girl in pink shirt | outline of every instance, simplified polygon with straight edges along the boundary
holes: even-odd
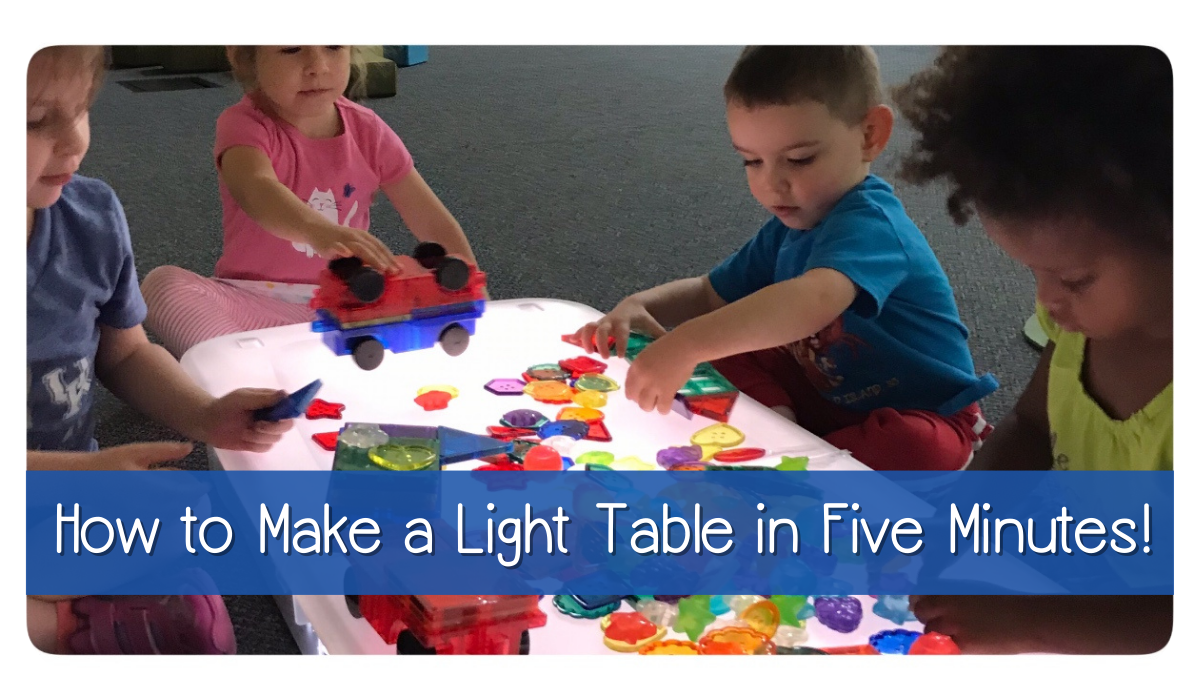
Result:
[[[434,242],[474,263],[474,256],[462,229],[413,166],[413,159],[396,133],[374,112],[344,97],[358,52],[353,46],[234,46],[226,49],[234,74],[247,94],[218,118],[214,151],[223,210],[224,246],[212,279],[171,265],[158,268],[146,275],[141,288],[149,309],[146,324],[177,357],[199,342],[229,333],[310,321],[313,315],[307,304],[327,258],[357,256],[378,269],[394,268],[393,256],[383,243],[368,233],[370,202],[381,188],[417,239]]]

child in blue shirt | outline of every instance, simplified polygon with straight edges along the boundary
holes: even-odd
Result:
[[[884,104],[877,60],[868,47],[750,47],[742,53],[725,86],[728,125],[735,150],[742,156],[751,192],[773,216],[753,239],[706,275],[672,282],[628,297],[600,321],[581,328],[577,339],[590,351],[595,338],[615,337],[617,355],[623,355],[631,329],[659,337],[636,357],[628,374],[625,393],[645,410],[668,411],[675,396],[698,363],[709,361],[743,392],[877,469],[960,469],[966,465],[988,427],[975,403],[998,387],[991,375],[977,378],[949,283],[930,247],[886,182],[868,170],[886,146],[893,126],[893,112]],[[606,344],[595,349],[607,357]]]
[[[246,388],[216,399],[196,385],[164,349],[149,342],[140,324],[147,311],[139,291],[126,220],[114,192],[104,182],[76,175],[90,140],[88,109],[102,80],[103,50],[99,47],[62,46],[43,49],[34,55],[28,67],[27,132],[27,468],[31,469],[144,469],[187,456],[192,445],[172,442],[133,444],[99,451],[94,436],[94,379],[134,407],[191,438],[223,449],[265,451],[276,443],[292,422],[266,423],[253,420],[253,411],[279,402],[285,392]],[[229,618],[220,595],[126,596],[31,596],[27,599],[29,635],[37,649],[60,653],[233,653],[236,647]]]

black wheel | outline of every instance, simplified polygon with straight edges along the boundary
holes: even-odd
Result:
[[[383,294],[385,287],[385,280],[383,275],[374,269],[365,266],[352,273],[345,279],[347,286],[356,299],[363,303],[371,303],[379,299]]]
[[[443,330],[439,338],[439,341],[444,351],[449,355],[453,357],[459,356],[466,350],[470,340],[470,336],[464,327],[458,324],[452,324]]]
[[[419,264],[428,269],[435,269],[442,261],[446,257],[447,252],[443,246],[434,242],[422,242],[414,250],[412,257],[417,260]]]
[[[530,635],[528,629],[522,632],[519,644],[519,649],[518,653],[521,655],[529,655],[530,651]]]
[[[385,350],[381,342],[373,338],[366,338],[356,341],[352,350],[352,355],[357,365],[364,370],[372,370],[378,367],[382,363]]]
[[[345,594],[345,599],[348,610],[354,619],[361,619],[362,615],[359,606],[359,596],[357,595]]]
[[[466,262],[456,258],[445,258],[440,262],[435,271],[435,278],[439,286],[450,291],[458,291],[464,288],[470,280],[470,269]]]
[[[396,646],[398,655],[437,655],[436,650],[422,645],[410,630],[406,629],[398,635]]]
[[[341,279],[345,280],[352,274],[363,267],[364,263],[359,257],[345,257],[332,260],[328,263],[328,269]]]

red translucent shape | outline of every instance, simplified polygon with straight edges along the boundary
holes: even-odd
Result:
[[[610,623],[605,630],[605,637],[630,644],[636,644],[657,634],[658,627],[639,612],[616,612],[610,614]]]
[[[490,437],[511,442],[514,438],[536,436],[536,430],[503,426],[488,426],[487,431]]]
[[[589,430],[583,439],[587,440],[603,442],[608,442],[612,441],[612,436],[602,420],[593,423],[589,423]]]
[[[414,401],[426,411],[440,410],[446,408],[453,397],[450,393],[436,390],[424,393],[416,397]]]
[[[311,436],[314,441],[324,449],[328,451],[333,451],[336,449],[339,433],[335,431],[314,434]]]
[[[961,654],[961,650],[950,637],[937,633],[925,633],[916,639],[909,648],[907,655],[956,655]]]
[[[557,451],[549,447],[538,445],[533,447],[524,455],[523,462],[524,469],[530,471],[561,471],[563,467],[562,457]]]
[[[578,378],[584,374],[591,373],[602,373],[608,368],[607,364],[586,356],[580,356],[575,358],[559,361],[559,366],[571,373],[573,378]]]
[[[719,462],[726,463],[733,463],[744,462],[754,460],[765,456],[766,450],[759,448],[738,448],[736,449],[724,450],[715,454],[713,459]]]
[[[827,654],[834,655],[880,655],[879,651],[869,644],[864,645],[832,647],[820,649]]]
[[[338,419],[342,419],[342,412],[345,408],[345,404],[329,402],[318,398],[312,401],[308,407],[305,414],[308,419],[319,419],[323,418]]]

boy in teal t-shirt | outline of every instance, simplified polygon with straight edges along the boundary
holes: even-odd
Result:
[[[993,376],[977,377],[949,282],[929,246],[885,181],[869,173],[869,165],[884,149],[892,132],[893,114],[883,103],[877,60],[869,47],[750,47],[743,52],[726,83],[727,118],[734,148],[742,156],[751,192],[773,216],[753,239],[706,275],[673,282],[629,296],[599,322],[582,327],[576,337],[590,351],[595,338],[614,336],[621,356],[631,329],[660,337],[633,360],[625,392],[644,409],[665,412],[697,363],[710,362],[743,392],[876,469],[954,470],[966,466],[988,428],[975,402],[998,388]]]

